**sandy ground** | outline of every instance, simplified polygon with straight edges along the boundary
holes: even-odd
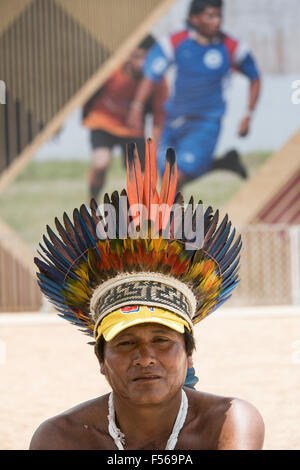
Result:
[[[257,407],[264,419],[266,430],[264,449],[300,449],[300,311],[293,315],[283,308],[274,315],[267,315],[272,309],[258,311],[244,311],[243,315],[224,310],[220,314],[216,313],[199,324],[196,330],[197,351],[193,359],[199,380],[197,388],[207,392],[238,397],[249,401]],[[0,315],[0,449],[27,449],[34,431],[42,421],[81,402],[108,392],[109,388],[100,372],[92,347],[86,344],[89,339],[74,327],[56,316],[37,314],[36,318],[45,319],[42,324],[30,321],[31,317],[19,315],[16,324],[13,316],[9,324],[5,321],[6,315]]]

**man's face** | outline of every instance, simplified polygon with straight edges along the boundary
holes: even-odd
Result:
[[[141,48],[136,48],[130,55],[127,61],[127,64],[130,68],[134,76],[138,78],[142,76],[143,67],[146,55],[147,55],[147,51]]]
[[[191,15],[189,20],[193,27],[201,34],[207,37],[213,37],[217,35],[220,31],[222,20],[222,12],[221,8],[211,7],[207,7],[200,13]]]
[[[168,400],[181,388],[185,380],[187,369],[192,363],[191,357],[187,357],[183,335],[171,329],[159,324],[143,324],[136,326],[130,327],[105,344],[104,355],[104,361],[101,365],[101,373],[105,375],[115,394],[137,405],[152,405]]]

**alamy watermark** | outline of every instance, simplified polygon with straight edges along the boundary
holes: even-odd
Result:
[[[113,204],[107,203],[98,206],[96,213],[99,219],[97,226],[97,236],[103,240],[107,238],[112,239],[118,238],[123,239],[129,237],[132,239],[156,239],[161,238],[171,240],[181,240],[186,244],[188,249],[194,250],[198,249],[202,246],[204,235],[203,205],[199,204],[194,207],[190,204],[181,205],[176,203],[171,206],[164,204],[153,204],[148,208],[142,204],[134,204],[128,207],[128,203],[127,196],[119,196],[119,207],[117,211]]]
[[[6,104],[6,85],[4,81],[0,80],[0,104]]]
[[[291,96],[291,100],[293,104],[300,104],[300,80],[294,80],[291,85],[291,88],[295,91],[293,91]]]

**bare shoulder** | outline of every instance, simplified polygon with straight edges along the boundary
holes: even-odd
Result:
[[[225,450],[230,449],[240,450],[245,449],[262,449],[264,438],[264,425],[262,417],[256,408],[247,401],[236,398],[195,391],[189,392],[189,402],[195,411],[196,418],[194,421],[199,441],[200,448]]]
[[[263,419],[257,408],[247,401],[236,398],[230,398],[230,406],[227,411],[224,423],[221,432],[219,440],[219,449],[254,450],[260,450],[263,446],[265,429]]]
[[[94,446],[96,441],[101,440],[101,429],[96,429],[94,421],[95,414],[101,422],[105,420],[101,419],[101,414],[105,415],[107,399],[103,396],[80,404],[60,414],[46,420],[37,428],[32,437],[29,450],[71,450],[88,448]]]
[[[67,418],[63,415],[58,415],[43,422],[36,430],[33,435],[31,440],[29,450],[64,450],[66,447],[66,443],[65,430],[67,427]]]

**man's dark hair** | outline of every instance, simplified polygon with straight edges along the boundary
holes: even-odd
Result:
[[[192,0],[189,11],[189,17],[194,14],[198,14],[205,10],[205,8],[212,7],[218,8],[222,8],[223,4],[223,0]]]
[[[194,338],[193,333],[185,328],[183,333],[185,345],[187,356],[191,356],[196,347]],[[104,356],[105,342],[106,342],[103,336],[101,335],[95,346],[95,351],[98,358],[101,363],[105,362],[104,361]]]
[[[151,35],[147,35],[139,44],[137,47],[141,49],[146,50],[146,51],[150,49],[155,43],[156,42],[153,36]]]

